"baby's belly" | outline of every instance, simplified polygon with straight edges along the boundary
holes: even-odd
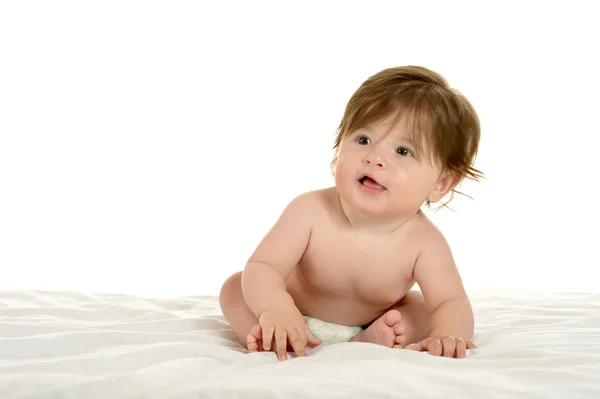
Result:
[[[384,314],[388,309],[401,300],[408,290],[395,290],[387,295],[373,287],[373,295],[368,295],[369,299],[365,298],[365,292],[361,294],[351,287],[344,288],[340,287],[315,286],[308,283],[295,271],[290,274],[286,282],[287,290],[294,300],[295,304],[303,315],[308,316],[332,323],[353,326],[365,326]]]

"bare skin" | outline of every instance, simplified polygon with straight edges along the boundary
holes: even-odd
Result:
[[[463,358],[467,349],[472,347],[473,313],[449,247],[442,234],[419,209],[425,198],[435,203],[457,184],[456,178],[413,158],[409,152],[396,150],[405,140],[407,127],[400,125],[390,130],[376,124],[364,132],[358,132],[343,142],[338,157],[335,187],[302,194],[291,202],[251,256],[243,272],[231,276],[224,284],[220,294],[221,309],[241,342],[246,342],[249,351],[275,350],[281,360],[287,359],[287,350],[305,357],[307,347],[314,347],[321,342],[308,331],[303,315],[334,323],[352,326],[369,326],[351,340],[375,343],[389,347],[426,351],[433,355]],[[409,291],[416,282],[423,292]],[[363,178],[367,173],[371,180]]]
[[[315,200],[321,202],[321,206],[315,209],[315,221],[310,240],[301,262],[294,267],[285,281],[287,291],[292,297],[297,308],[302,314],[335,323],[356,326],[370,325],[350,341],[355,342],[369,342],[389,347],[428,351],[427,346],[423,347],[416,345],[428,336],[429,320],[430,316],[422,294],[417,291],[409,291],[416,281],[411,275],[414,269],[415,258],[419,248],[416,244],[429,229],[435,229],[423,214],[419,214],[413,226],[413,235],[397,231],[388,248],[399,246],[410,250],[387,252],[381,242],[375,242],[376,236],[371,237],[371,241],[366,241],[369,235],[347,236],[341,239],[335,225],[342,222],[336,219],[331,207],[335,204],[335,189],[327,189],[308,194]],[[242,273],[236,273],[224,284],[221,294],[221,305],[224,313],[241,342],[245,343],[250,352],[263,351],[262,330],[258,319],[248,307],[244,299],[241,285]],[[377,270],[377,276],[372,275],[374,271],[363,267],[361,260],[365,257],[361,251],[368,251],[371,262],[381,265]],[[308,348],[318,346],[319,340],[306,330]],[[454,357],[465,357],[467,344],[456,349]],[[330,283],[337,274],[344,276],[334,286]],[[284,351],[294,351],[288,343]],[[437,354],[438,348],[432,347],[431,354]],[[331,248],[331,252],[321,251],[323,247]],[[287,358],[287,354],[279,353],[282,359]],[[337,260],[332,257],[331,253],[337,254]],[[372,252],[368,249],[370,245],[375,248]],[[327,268],[316,265],[332,265]],[[469,348],[475,347],[469,340]],[[438,356],[443,354],[440,346]],[[267,350],[276,350],[274,345]],[[355,238],[348,243],[348,238]],[[416,235],[418,229],[423,231]],[[347,268],[341,269],[343,263]]]

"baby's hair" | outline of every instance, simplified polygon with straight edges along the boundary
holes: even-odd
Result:
[[[429,158],[429,162],[439,162],[443,170],[449,171],[459,177],[459,182],[466,178],[477,181],[484,177],[483,173],[473,167],[480,140],[480,124],[478,116],[470,102],[458,91],[450,87],[446,79],[439,74],[421,66],[403,66],[385,69],[367,79],[350,98],[337,131],[334,147],[334,157],[331,163],[331,169],[334,174],[340,145],[344,138],[365,126],[392,118],[394,123],[405,117],[413,145],[418,158]],[[455,193],[464,194],[454,189],[450,193],[450,199],[440,206],[446,206],[454,197]],[[430,203],[427,199],[425,205],[429,207]]]

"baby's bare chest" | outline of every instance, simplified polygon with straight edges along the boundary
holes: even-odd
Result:
[[[391,302],[400,299],[413,284],[413,269],[418,250],[408,237],[389,236],[350,232],[324,226],[313,230],[307,249],[297,271],[311,288],[324,296],[335,295],[353,295],[358,299],[374,303]]]

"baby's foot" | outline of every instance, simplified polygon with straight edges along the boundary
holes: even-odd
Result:
[[[259,323],[252,328],[250,332],[247,336],[247,348],[249,352],[255,352],[264,351],[262,344],[262,329]]]
[[[387,312],[382,316],[371,324],[368,328],[352,338],[350,342],[366,342],[373,343],[393,348],[402,348],[406,341],[405,328],[402,322],[402,316],[400,312],[394,309]]]

